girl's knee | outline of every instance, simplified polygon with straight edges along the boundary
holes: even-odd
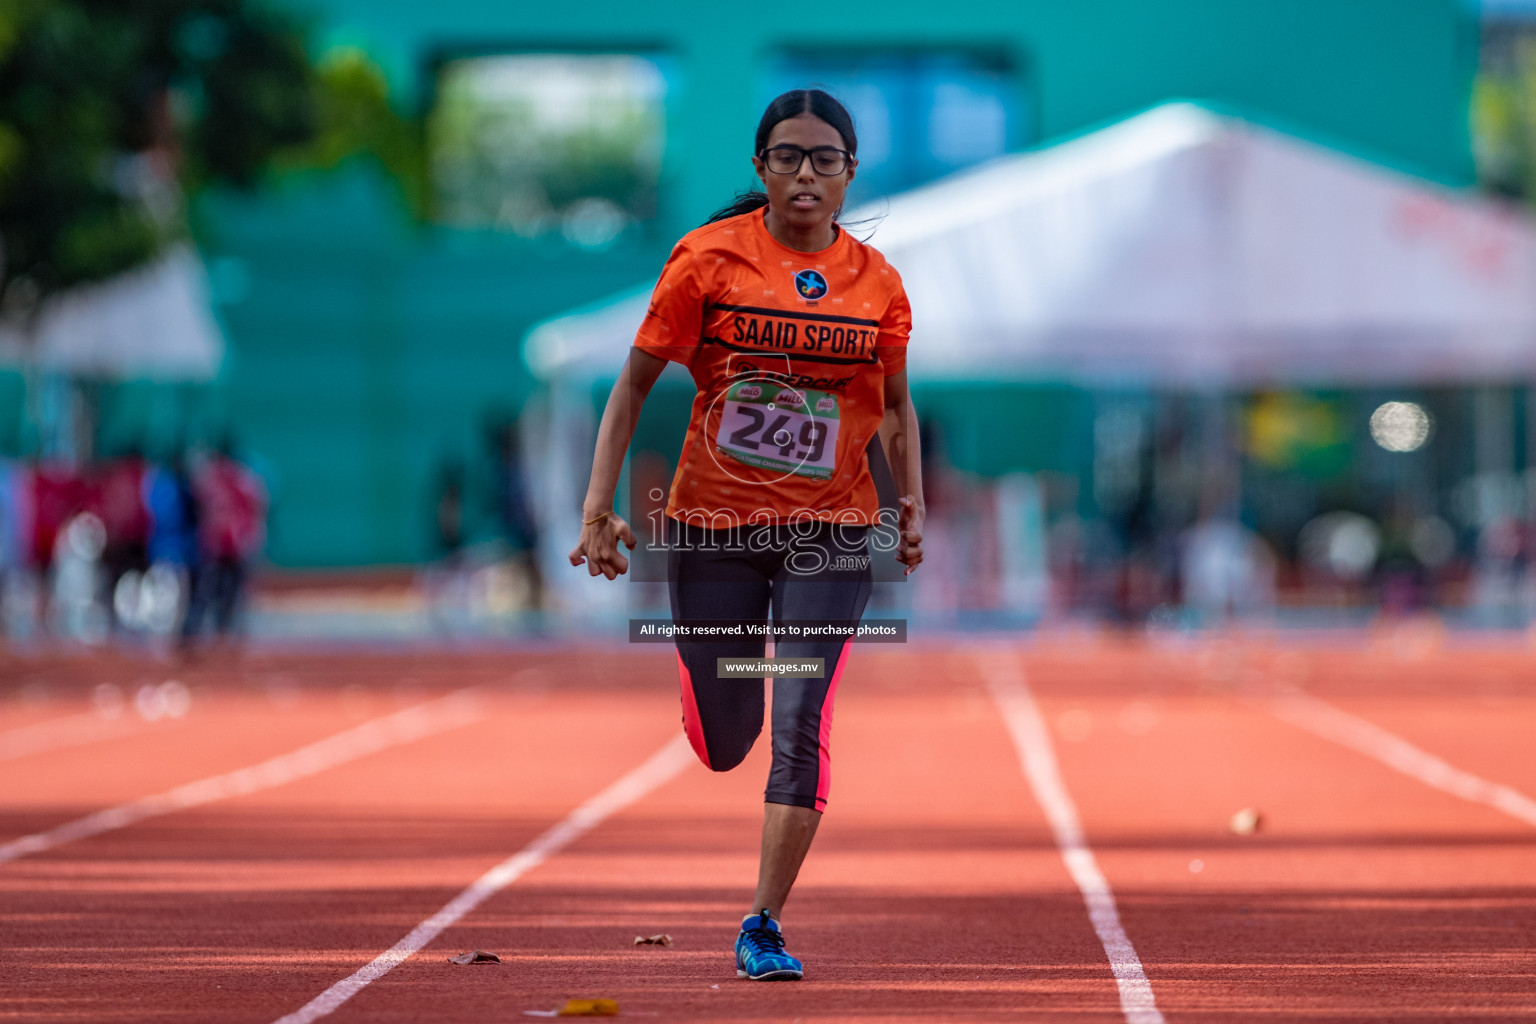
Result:
[[[725,772],[737,767],[745,758],[754,745],[761,728],[755,731],[723,736],[705,729],[686,729],[687,736],[694,751],[703,765],[712,771]]]
[[[746,737],[732,737],[729,741],[717,744],[707,764],[713,771],[720,772],[728,771],[738,766],[745,758],[752,748],[761,730],[760,728]]]

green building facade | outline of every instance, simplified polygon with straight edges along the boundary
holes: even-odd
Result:
[[[595,203],[565,195],[563,213],[509,202],[503,219],[468,191],[458,207],[435,176],[458,174],[468,188],[505,165],[524,175],[555,136],[533,129],[505,150],[452,158],[443,139],[428,140],[429,213],[417,213],[378,165],[360,157],[333,171],[289,175],[257,196],[203,196],[196,216],[230,350],[219,380],[205,398],[187,401],[210,431],[228,426],[268,468],[276,484],[269,556],[283,567],[410,563],[432,555],[435,488],[445,465],[458,460],[473,473],[489,457],[484,427],[491,417],[514,414],[535,388],[521,358],[521,338],[539,320],[654,278],[672,242],[752,181],[748,156],[760,108],[777,89],[809,78],[875,110],[866,196],[914,184],[999,151],[1026,148],[1099,125],[1173,97],[1202,100],[1456,187],[1473,181],[1466,108],[1477,59],[1477,16],[1459,0],[1131,0],[922,5],[905,0],[830,5],[812,14],[691,2],[512,5],[476,0],[308,0],[321,50],[356,46],[385,70],[396,107],[438,133],[464,69],[488,67],[484,89],[525,90],[544,63],[474,64],[497,55],[548,58],[618,76],[605,87],[637,111],[629,162],[604,162],[589,189],[622,201]],[[103,428],[132,419],[145,398],[128,386],[103,411]],[[471,487],[471,526],[486,527],[488,500]],[[554,86],[545,101],[557,117],[563,94]],[[476,145],[473,123],[454,138]]]

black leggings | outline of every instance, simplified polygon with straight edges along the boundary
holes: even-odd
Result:
[[[711,530],[669,519],[669,589],[674,620],[683,624],[703,622],[765,623],[771,606],[774,625],[819,623],[845,628],[857,626],[872,588],[865,528],[812,523]],[[823,658],[823,678],[774,677],[772,717],[773,757],[765,801],[823,810],[830,786],[829,742],[834,698],[849,652],[848,638],[776,638],[776,658]],[[716,658],[761,658],[765,653],[765,638],[748,636],[717,640],[677,639],[684,729],[697,755],[710,770],[727,771],[743,761],[761,731],[764,718],[764,678],[720,678]]]

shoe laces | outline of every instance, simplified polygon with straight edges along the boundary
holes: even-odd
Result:
[[[743,930],[747,938],[756,953],[763,954],[782,954],[785,946],[785,938],[781,932],[771,928],[765,924],[761,924],[755,927]]]

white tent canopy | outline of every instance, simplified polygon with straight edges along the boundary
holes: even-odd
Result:
[[[1536,227],[1500,204],[1459,194],[1270,130],[1181,103],[1162,106],[1100,131],[1036,152],[1008,157],[850,214],[846,220],[878,219],[871,240],[901,272],[913,305],[914,327],[909,363],[914,380],[967,379],[1214,386],[1463,382],[1536,377]],[[644,315],[648,288],[537,326],[526,341],[528,365],[543,378],[612,376]]]
[[[13,323],[0,325],[0,363],[22,363],[31,358],[44,369],[86,377],[208,380],[216,376],[224,350],[223,336],[211,313],[202,263],[190,248],[178,245],[151,264],[99,284],[75,288],[46,303],[30,343]]]

